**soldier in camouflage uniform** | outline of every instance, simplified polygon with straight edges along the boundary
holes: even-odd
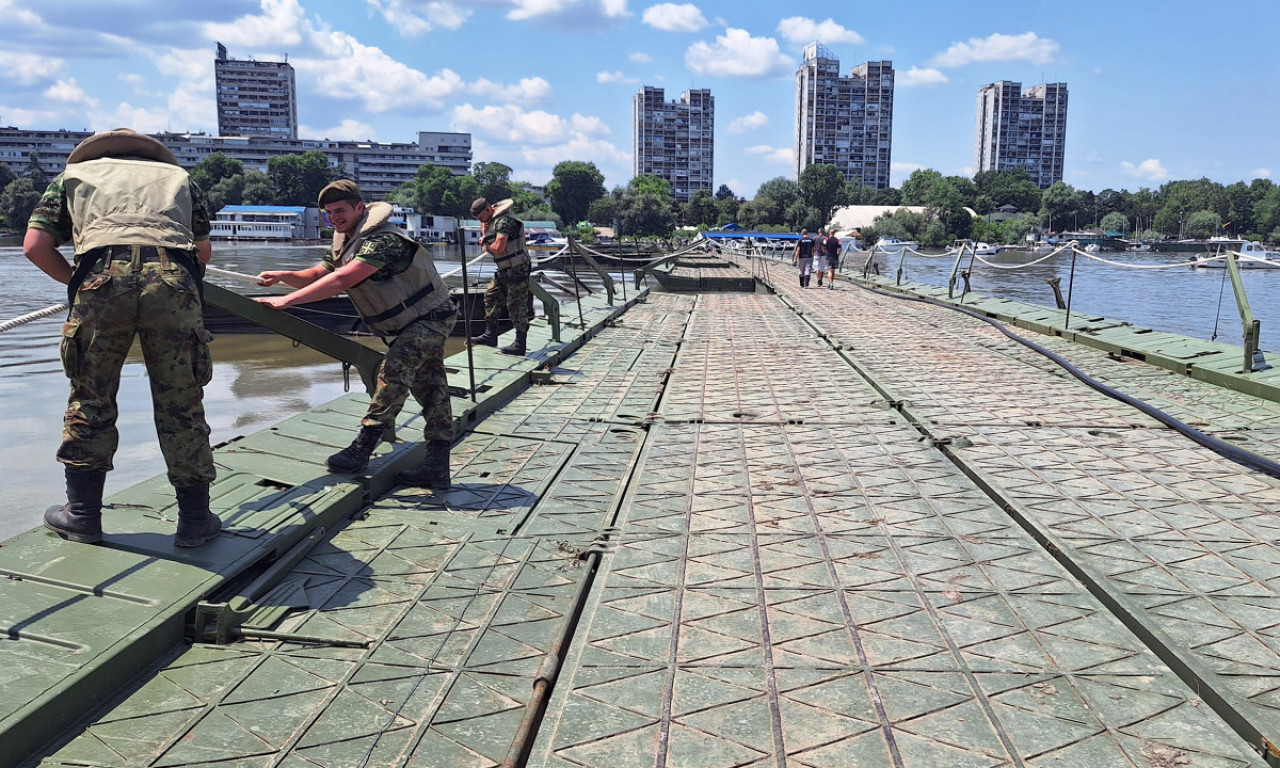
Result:
[[[45,525],[67,540],[90,544],[102,540],[101,509],[104,483],[118,445],[116,396],[123,364],[135,337],[139,338],[150,383],[157,434],[180,507],[174,545],[193,548],[218,537],[221,521],[210,512],[209,488],[215,474],[201,388],[211,380],[210,337],[203,325],[201,292],[203,268],[210,258],[209,217],[199,190],[161,142],[126,128],[91,135],[71,152],[66,168],[48,187],[32,215],[24,241],[24,253],[39,268],[68,287],[70,314],[63,330],[60,354],[71,388],[58,460],[64,464],[68,503],[45,511]],[[74,250],[74,269],[57,249],[70,240]]]
[[[278,309],[324,299],[346,290],[365,324],[376,333],[393,339],[379,369],[376,388],[356,439],[345,449],[327,458],[332,471],[356,473],[363,471],[379,442],[393,433],[396,419],[410,393],[422,405],[427,449],[426,461],[418,468],[400,472],[398,478],[407,484],[440,489],[449,488],[449,451],[453,436],[453,421],[442,351],[458,314],[427,250],[389,222],[392,205],[380,201],[366,206],[355,182],[339,179],[320,192],[319,204],[335,231],[332,248],[320,264],[302,271],[267,271],[258,275],[261,285],[285,284],[300,289],[282,296],[259,298],[260,302]]]
[[[484,296],[486,329],[482,335],[470,338],[472,344],[496,346],[499,334],[497,321],[506,313],[513,325],[516,335],[514,342],[497,350],[505,354],[524,355],[526,351],[530,301],[529,286],[531,260],[525,246],[524,225],[508,212],[512,204],[510,198],[491,206],[484,197],[478,198],[471,206],[471,214],[481,221],[482,247],[494,257],[496,269]]]

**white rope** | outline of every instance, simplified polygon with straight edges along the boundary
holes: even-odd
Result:
[[[68,306],[64,304],[59,304],[20,316],[0,324],[0,332],[7,331],[40,319],[56,315],[68,311]]]
[[[974,259],[994,269],[1013,270],[1027,268],[1045,261],[1055,256],[1065,250],[1077,250],[1074,246],[1074,241],[1059,247],[1045,255],[1031,261],[1020,264],[1000,264],[989,261],[981,256],[975,255]]]
[[[211,274],[257,285],[261,285],[257,276],[225,270],[207,265],[206,270],[206,274]]]
[[[482,254],[471,260],[466,263],[466,266],[472,266],[486,257],[486,253],[480,253]],[[462,271],[463,267],[461,266],[452,270],[439,276],[442,278],[449,277]]]

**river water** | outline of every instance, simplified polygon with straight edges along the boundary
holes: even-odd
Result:
[[[1240,345],[1240,323],[1229,281],[1224,281],[1224,271],[1188,268],[1136,269],[1184,262],[1184,254],[1141,254],[1103,254],[1127,266],[1115,266],[1078,257],[1072,282],[1070,257],[1058,256],[1047,262],[1016,269],[998,269],[976,262],[970,279],[973,292],[1053,307],[1053,294],[1045,280],[1059,276],[1064,294],[1071,290],[1073,313],[1095,314],[1207,340],[1216,332],[1222,341]],[[67,385],[56,354],[62,316],[40,320],[0,334],[0,470],[5,491],[0,501],[0,541],[38,524],[45,506],[63,501],[62,468],[53,458],[59,443]],[[214,444],[260,430],[345,392],[340,365],[320,354],[270,334],[221,336],[211,346],[215,361],[214,378],[206,390],[206,408]],[[112,493],[165,471],[155,436],[147,380],[140,356],[134,352],[125,366],[119,395],[121,444],[106,489]],[[16,247],[0,247],[0,282],[6,299],[0,322],[65,301],[65,289],[34,268]],[[282,246],[215,246],[213,266],[253,275],[262,270],[311,266],[323,255],[324,247]],[[1262,321],[1262,348],[1280,350],[1280,270],[1254,270],[1244,274],[1252,312]],[[903,261],[904,279],[946,287],[955,259],[911,255]],[[442,273],[458,265],[456,247],[436,252]],[[899,257],[881,258],[885,274],[895,274]],[[253,291],[251,284],[217,281],[236,291]],[[1017,266],[1006,257],[994,257],[1003,266]],[[460,339],[448,351],[460,349]]]
[[[1200,339],[1212,339],[1239,346],[1244,343],[1240,315],[1226,270],[1176,266],[1193,258],[1193,254],[1148,252],[1101,253],[1095,256],[1118,264],[1077,256],[1072,277],[1072,256],[1061,253],[1039,264],[1026,264],[1035,257],[1025,254],[985,257],[996,266],[973,262],[969,289],[976,293],[1051,307],[1056,305],[1048,280],[1057,277],[1064,299],[1069,296],[1072,313],[1101,316]],[[1251,312],[1261,323],[1261,348],[1280,351],[1280,269],[1242,269],[1243,282]],[[955,258],[909,255],[902,262],[905,279],[946,288],[955,265]],[[884,275],[895,277],[901,257],[878,256]],[[957,294],[964,284],[957,278]],[[967,258],[961,269],[970,266]]]

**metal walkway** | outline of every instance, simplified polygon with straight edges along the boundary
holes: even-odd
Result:
[[[649,297],[472,429],[454,452],[455,486],[446,493],[391,488],[321,543],[245,611],[240,641],[200,642],[163,662],[41,761],[42,766],[229,766],[240,768],[529,765],[550,768],[1065,766],[1262,766],[1258,753],[1275,734],[1280,616],[1275,594],[1280,483],[1222,460],[1131,409],[1090,390],[983,324],[953,312],[876,296],[842,283],[839,290]],[[1078,363],[1210,430],[1275,453],[1279,407],[1074,345],[1047,340]]]

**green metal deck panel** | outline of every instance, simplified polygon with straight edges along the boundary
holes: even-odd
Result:
[[[187,651],[41,765],[46,766],[118,766],[296,765],[345,767],[406,765],[494,766],[509,750],[545,651],[559,634],[581,576],[572,556],[538,540],[511,538],[484,541],[444,535],[407,513],[375,511],[311,554],[297,570],[298,585],[312,604],[282,628],[314,636],[370,642],[366,649],[247,641],[228,647],[198,645]]]
[[[258,434],[236,439],[214,451],[221,472],[212,490],[214,511],[224,519],[227,533],[209,545],[191,550],[174,550],[171,539],[176,518],[171,489],[164,477],[153,478],[108,499],[106,545],[88,547],[67,543],[39,529],[0,547],[0,570],[21,575],[21,565],[14,562],[22,541],[34,540],[58,553],[48,559],[73,558],[77,567],[90,575],[125,552],[136,559],[135,570],[169,583],[145,610],[160,618],[139,630],[137,611],[101,609],[103,598],[54,603],[47,585],[14,577],[6,580],[1,601],[8,607],[11,642],[0,645],[0,666],[14,672],[5,693],[24,708],[17,715],[0,717],[0,762],[15,763],[93,707],[182,639],[184,619],[195,603],[262,558],[280,555],[316,527],[333,528],[357,513],[368,497],[392,486],[395,470],[418,459],[422,447],[413,441],[382,448],[369,471],[360,476],[330,474],[323,459],[346,444],[363,414],[367,396],[353,394]],[[566,329],[563,344],[550,344],[527,359],[501,355],[480,363],[479,378],[489,385],[475,403],[455,399],[455,413],[460,423],[494,410],[528,384],[536,367],[565,357],[625,309],[598,296],[582,300],[586,328]],[[52,646],[65,657],[40,666],[36,673],[19,673]],[[399,438],[412,440],[419,419],[410,406],[401,421]],[[450,357],[451,382],[466,381],[466,354]],[[165,570],[183,567],[201,577],[197,585],[188,586]],[[29,650],[30,626],[57,642],[42,642],[39,653]],[[537,347],[550,332],[540,320],[531,331],[531,346]],[[124,641],[100,648],[98,636],[120,638]],[[74,663],[67,663],[65,648],[77,649]],[[110,764],[136,764],[128,756]],[[110,597],[111,588],[95,582]],[[83,641],[68,637],[83,632]]]
[[[803,291],[787,292],[787,300],[806,311],[805,319],[824,324],[830,340],[859,370],[870,371],[877,382],[892,392],[892,399],[909,403],[912,413],[931,424],[1043,424],[1093,426],[1111,428],[1163,428],[1156,420],[1091,388],[1005,336],[986,323],[954,311],[922,304],[910,304],[907,312],[901,300],[851,289],[832,296]]]
[[[969,294],[964,301],[965,306],[1006,322],[1047,334],[1068,337],[1080,343],[1110,352],[1140,355],[1149,363],[1218,385],[1280,403],[1280,367],[1256,372],[1243,372],[1243,346],[1190,338],[1133,325],[1122,320],[1100,317],[1076,309],[1071,316],[1071,329],[1066,328],[1066,311]],[[946,302],[945,293],[939,296],[937,287],[904,282],[900,287],[891,279],[879,277],[864,282],[877,288],[908,294],[925,295]],[[953,303],[961,303],[957,292]]]
[[[439,760],[448,765],[496,764],[510,749],[542,659],[563,631],[564,612],[577,594],[582,557],[615,514],[643,435],[622,425],[581,418],[531,392],[506,406],[554,422],[579,424],[571,442],[545,435],[471,433],[452,451],[453,486],[443,493],[401,487],[381,498],[311,553],[264,598],[266,605],[249,616],[244,626],[334,639],[370,641],[368,650],[243,640],[230,647],[197,646],[176,660],[44,763],[50,765],[205,765],[397,765]],[[278,495],[295,482],[319,486],[350,476],[327,474],[322,459],[345,442],[364,410],[364,395],[352,395],[220,449],[220,463],[254,466]],[[403,457],[399,445],[382,447],[367,473],[356,478],[374,494]],[[601,344],[597,368],[586,353],[578,357],[595,379],[607,378],[617,354]],[[663,362],[635,367],[652,392],[660,387],[675,346]],[[409,436],[418,417],[406,415],[399,426],[401,440]],[[517,363],[527,381],[534,363]],[[540,538],[516,537],[516,530],[535,532]],[[291,614],[277,627],[281,609]]]
[[[1280,741],[1280,703],[1275,697],[1280,660],[1280,588],[1280,517],[1280,481],[1250,472],[1171,434],[1152,432],[1082,432],[1077,430],[990,428],[958,431],[972,443],[955,447],[956,458],[1018,510],[1041,534],[1149,626],[1163,632],[1174,651],[1204,674],[1204,686],[1217,689],[1273,742]]]
[[[607,555],[529,762],[529,766],[871,766],[1003,765],[1148,766],[1154,749],[1187,755],[1195,765],[1257,765],[1245,746],[1184,684],[938,452],[920,444],[917,432],[903,425],[666,424],[653,425],[614,549]]]

